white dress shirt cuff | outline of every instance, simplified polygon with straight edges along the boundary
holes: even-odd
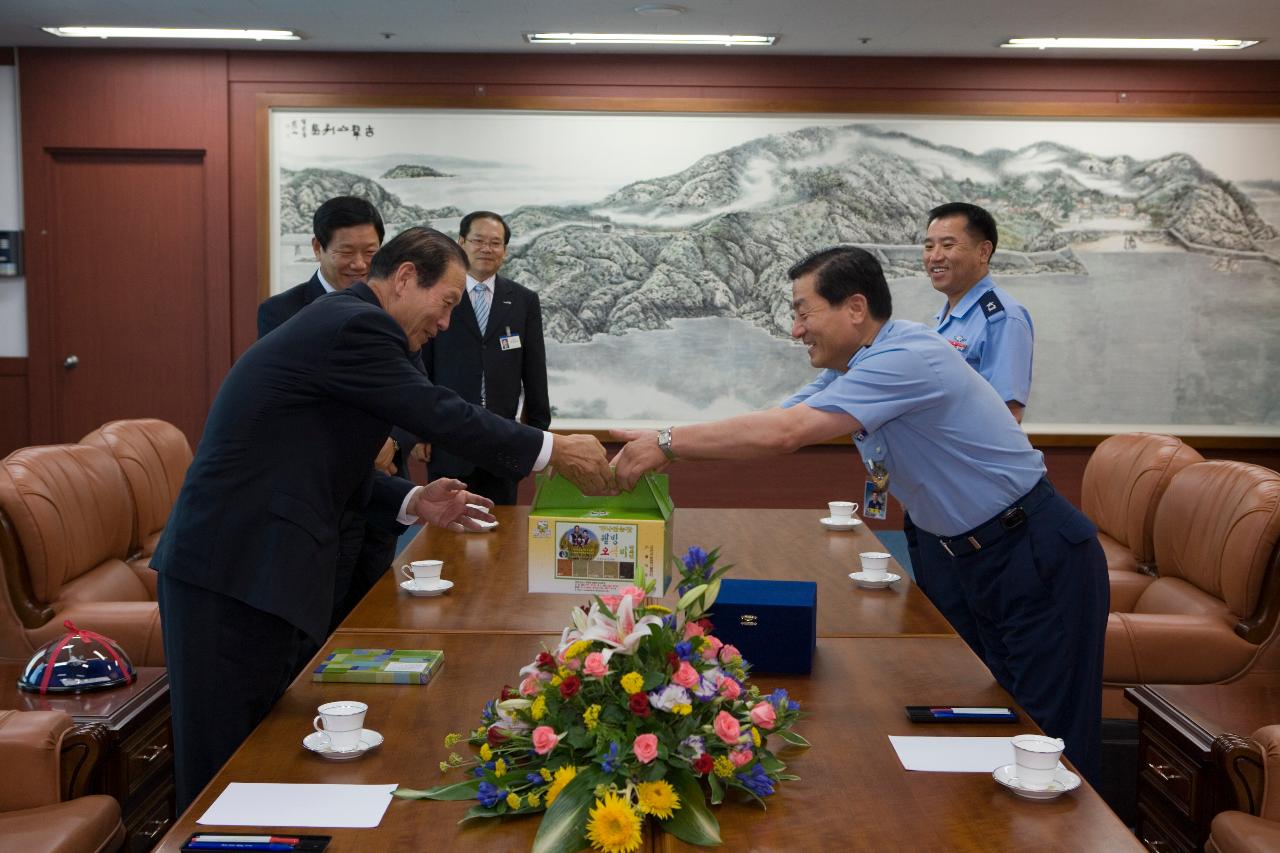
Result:
[[[418,522],[418,517],[407,512],[409,508],[424,486],[417,486],[406,495],[397,518],[397,522],[403,525],[412,525]],[[542,447],[532,469],[535,473],[543,470],[549,463],[552,453],[554,437],[552,433],[544,431]]]
[[[549,464],[553,449],[554,437],[552,433],[544,431],[542,448],[534,464],[532,472],[540,472]]]
[[[423,486],[417,486],[408,492],[402,504],[399,514],[397,518],[397,522],[403,525],[412,525],[418,522],[417,516],[409,513],[408,509],[411,504],[417,497]]]

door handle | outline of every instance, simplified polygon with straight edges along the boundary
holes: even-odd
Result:
[[[64,369],[69,370],[74,369],[79,363],[78,355],[72,354],[66,357],[63,363]]]

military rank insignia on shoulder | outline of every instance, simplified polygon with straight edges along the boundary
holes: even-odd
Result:
[[[979,303],[985,316],[990,319],[996,315],[1004,312],[1004,308],[996,293],[992,290],[983,294],[979,299]]]

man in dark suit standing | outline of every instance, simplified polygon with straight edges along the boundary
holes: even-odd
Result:
[[[339,196],[323,202],[314,213],[312,246],[319,267],[308,281],[268,298],[258,307],[258,337],[263,337],[324,294],[343,290],[366,279],[371,261],[385,237],[385,227],[380,213],[368,200],[352,196]],[[413,485],[407,476],[408,452],[418,443],[417,438],[399,427],[394,427],[374,463],[381,488],[374,491],[379,500],[371,502],[364,513],[353,513],[344,520],[339,551],[338,588],[331,629],[353,609],[391,565],[399,537],[407,527],[398,521],[399,507]],[[422,370],[420,353],[413,354],[414,360]]]
[[[370,262],[369,281],[319,299],[249,348],[230,370],[211,408],[202,438],[151,563],[160,573],[158,589],[170,686],[178,811],[184,809],[273,705],[328,632],[333,607],[340,532],[344,515],[363,511],[374,491],[373,461],[393,422],[499,473],[518,478],[549,463],[589,493],[610,493],[613,479],[602,445],[590,436],[555,436],[496,416],[429,381],[411,361],[411,353],[448,326],[451,310],[463,298],[466,257],[454,241],[433,229],[411,228],[387,243]],[[442,479],[410,491],[401,512],[424,522],[460,531],[490,519],[487,499],[467,492],[459,481]]]
[[[426,369],[433,382],[454,389],[467,401],[479,404],[502,417],[516,419],[522,392],[525,397],[521,421],[541,430],[549,427],[551,420],[540,303],[537,293],[497,274],[505,259],[511,233],[501,215],[488,211],[475,211],[461,219],[459,243],[468,256],[467,295],[460,304],[450,329],[433,339],[423,350]],[[503,505],[515,504],[519,479],[492,473],[443,448],[432,449],[429,474],[463,480],[469,489]]]

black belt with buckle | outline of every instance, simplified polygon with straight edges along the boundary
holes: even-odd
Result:
[[[937,537],[942,548],[953,558],[963,556],[993,545],[1008,532],[1016,529],[1025,524],[1030,513],[1046,498],[1053,494],[1053,487],[1046,478],[1042,478],[1033,489],[997,516],[965,533],[952,537]]]

